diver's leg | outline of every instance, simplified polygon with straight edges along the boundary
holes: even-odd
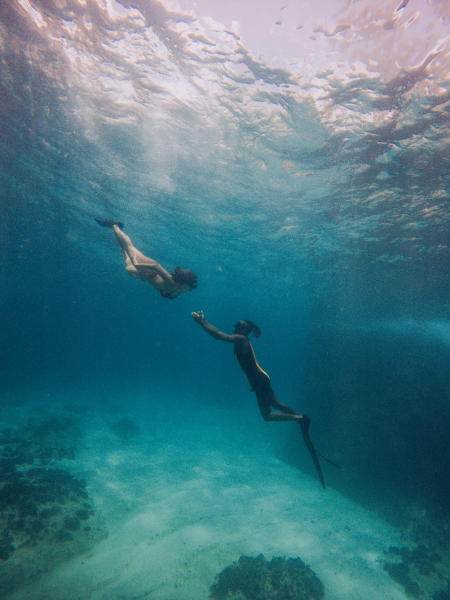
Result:
[[[269,384],[256,392],[259,408],[262,416],[265,421],[290,421],[299,422],[303,421],[304,416],[295,412],[293,409],[279,402]],[[279,408],[279,411],[271,411],[272,407]]]
[[[309,451],[318,475],[323,488],[325,488],[325,482],[320,463],[315,449],[311,441],[309,434],[310,419],[307,415],[297,414],[289,407],[279,402],[269,384],[265,385],[256,391],[259,407],[262,415],[265,421],[296,421],[300,426],[304,441]],[[293,412],[277,412],[271,411],[271,407],[287,409]]]
[[[318,475],[323,488],[325,488],[325,482],[320,463],[315,449],[310,439],[309,432],[310,420],[308,416],[295,413],[291,408],[279,402],[270,386],[271,385],[264,385],[256,391],[258,403],[261,413],[265,421],[296,421],[300,426],[304,441],[309,451]],[[271,407],[280,407],[293,412],[277,412],[271,411]]]
[[[293,415],[298,414],[296,413],[297,412],[287,405],[280,402],[273,392],[271,403],[271,406],[281,412]]]
[[[295,417],[289,420],[294,420],[299,423],[303,426],[309,426],[309,422],[310,420],[308,416],[302,413],[298,413],[291,408],[287,405],[280,402],[273,393],[271,407],[279,410],[281,414],[291,415]],[[277,414],[276,412],[271,414]]]
[[[302,415],[298,414],[289,414],[281,412],[271,411],[265,416],[263,415],[264,421],[276,421],[280,422],[289,421],[300,423],[306,418]]]
[[[128,236],[121,230],[119,226],[115,224],[112,228],[115,234],[117,240],[124,254],[126,264],[126,268],[129,272],[133,270],[136,271],[136,267],[141,266],[151,266],[158,265],[158,263],[152,259],[146,256],[134,246],[129,236]]]

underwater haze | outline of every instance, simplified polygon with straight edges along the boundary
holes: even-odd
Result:
[[[0,0],[0,263],[2,339],[0,359],[0,586],[8,600],[133,600],[221,600],[216,575],[243,555],[303,559],[323,583],[325,599],[363,600],[449,597],[450,452],[449,187],[449,6],[441,0],[324,1],[114,0]],[[263,333],[251,343],[280,400],[311,417],[311,437],[320,452],[339,466],[322,461],[327,488],[322,491],[312,461],[294,424],[265,422],[229,345],[210,339],[190,317],[198,309],[218,328],[230,334],[236,320],[252,319]],[[118,220],[139,249],[171,271],[178,265],[198,274],[198,288],[171,301],[127,274],[113,232],[96,224],[94,218]],[[245,600],[261,600],[238,591]]]

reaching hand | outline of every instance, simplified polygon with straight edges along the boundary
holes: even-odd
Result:
[[[199,311],[190,313],[194,321],[200,323],[205,320],[204,312],[201,310]]]

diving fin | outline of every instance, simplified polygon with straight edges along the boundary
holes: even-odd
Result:
[[[121,222],[116,221],[108,219],[101,219],[95,218],[94,220],[100,225],[105,227],[109,227],[111,228],[115,225],[117,225],[122,231],[125,225]]]
[[[323,474],[319,460],[318,456],[310,438],[309,434],[310,420],[305,414],[304,417],[299,423],[301,428],[302,434],[305,444],[309,451],[316,469],[319,478],[323,488],[325,489],[325,483]]]

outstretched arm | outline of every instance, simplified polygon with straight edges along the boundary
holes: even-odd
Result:
[[[212,337],[219,340],[227,342],[235,342],[238,338],[243,337],[237,334],[229,335],[221,331],[211,324],[206,321],[203,311],[199,311],[195,312],[192,312],[191,315],[194,321],[200,324],[207,333]]]

